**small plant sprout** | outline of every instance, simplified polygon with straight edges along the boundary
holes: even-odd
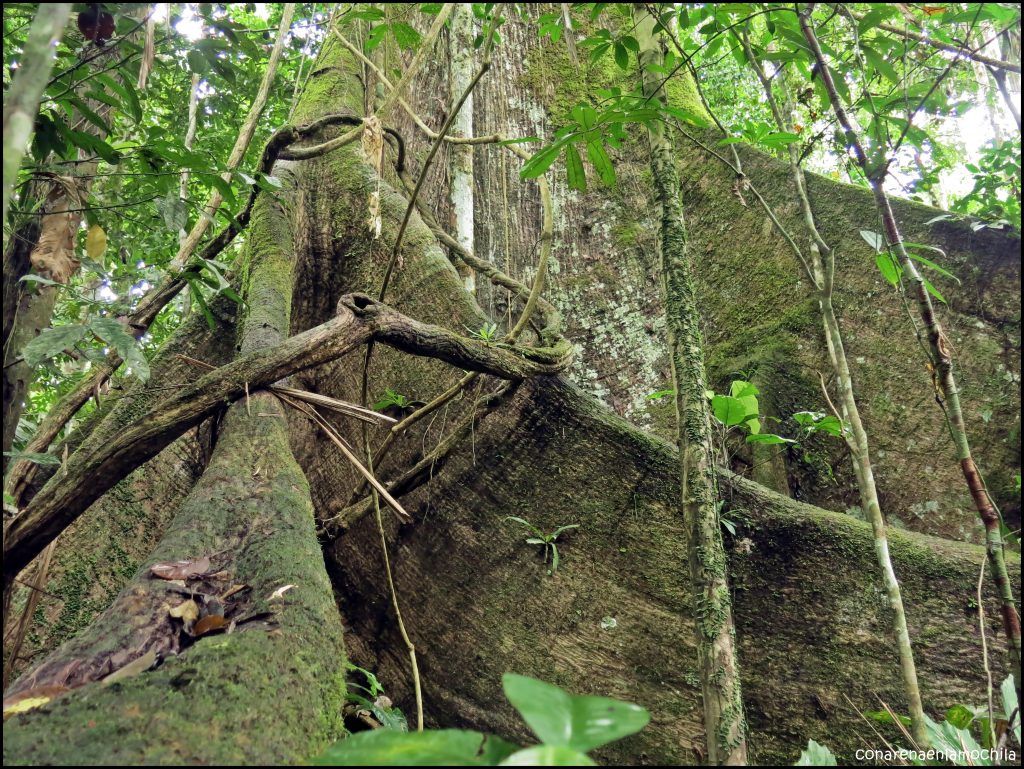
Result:
[[[490,322],[483,325],[477,330],[469,329],[471,336],[487,344],[495,342],[498,337],[498,327],[496,323]]]
[[[373,405],[373,410],[382,411],[389,408],[396,408],[402,410],[406,409],[410,403],[408,398],[390,388],[386,388],[384,395]]]
[[[508,516],[505,520],[511,520],[522,525],[535,535],[525,539],[526,544],[543,546],[545,563],[547,563],[549,554],[551,559],[551,567],[548,573],[553,574],[557,569],[560,561],[559,552],[555,541],[565,531],[578,528],[579,524],[563,525],[546,534],[532,523],[520,517]]]

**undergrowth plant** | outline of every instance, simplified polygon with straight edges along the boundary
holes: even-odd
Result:
[[[560,526],[547,534],[526,519],[514,516],[509,516],[504,519],[509,520],[522,524],[536,536],[529,537],[524,541],[528,544],[544,546],[544,560],[546,564],[550,555],[551,567],[547,574],[552,574],[557,570],[560,560],[559,552],[556,543],[559,536],[566,531],[578,528],[580,524],[572,524]]]
[[[896,715],[891,710],[869,711],[864,714],[867,718],[883,723],[896,725],[912,746],[911,750],[884,745],[904,762],[913,765],[932,765],[938,762],[961,766],[983,766],[1016,765],[1021,747],[1021,720],[1014,678],[1011,674],[1003,682],[1000,688],[1002,711],[991,709],[987,706],[954,705],[947,710],[943,721],[937,722],[925,715],[925,723],[931,750],[925,750],[914,741],[907,730],[912,721],[907,715]],[[830,749],[810,739],[795,766],[834,766],[838,763]]]
[[[389,728],[360,732],[333,744],[311,762],[315,765],[351,766],[424,766],[428,765],[471,766],[523,765],[528,766],[593,766],[597,763],[587,754],[591,751],[640,731],[650,720],[649,712],[638,705],[604,697],[571,695],[554,685],[528,677],[506,672],[502,680],[504,693],[540,742],[536,745],[521,747],[496,736],[463,729],[447,729],[410,732]]]

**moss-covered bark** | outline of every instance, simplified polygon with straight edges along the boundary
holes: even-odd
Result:
[[[245,403],[234,405],[225,418],[222,435],[206,473],[179,510],[166,535],[113,605],[83,634],[60,648],[45,664],[14,685],[11,694],[46,682],[74,686],[91,681],[36,711],[7,720],[4,729],[4,764],[274,763],[306,759],[341,732],[340,711],[344,695],[342,628],[315,537],[307,482],[291,456],[280,404],[265,394],[252,397],[248,415]],[[224,579],[202,587],[202,592],[223,592],[236,583],[249,586],[234,605],[239,619],[271,612],[266,618],[239,625],[233,634],[201,637],[191,646],[167,611],[187,598],[169,582],[149,576],[150,564],[198,557],[212,555],[213,567],[229,572]],[[160,666],[107,688],[94,681],[152,650],[160,654]],[[277,600],[270,597],[286,585],[295,586]]]
[[[43,686],[63,686],[72,690],[43,707],[5,723],[4,763],[272,763],[300,761],[340,735],[345,661],[341,623],[315,535],[308,483],[291,453],[282,405],[268,393],[258,393],[228,409],[210,464],[151,557],[110,608],[86,630],[16,682],[7,695],[23,694]],[[293,261],[291,208],[265,194],[260,199],[251,225],[244,291],[248,309],[240,324],[239,349],[244,353],[279,343],[289,328]],[[226,634],[191,637],[169,611],[199,593],[206,611],[232,622]],[[185,588],[154,577],[148,567],[157,562],[203,559],[210,558],[210,575]],[[159,666],[105,686],[104,677],[150,654]]]
[[[645,397],[669,385],[668,361],[664,351],[651,179],[642,130],[611,152],[619,181],[611,188],[593,184],[585,194],[567,189],[559,163],[551,178],[557,231],[547,295],[563,311],[567,335],[581,347],[570,374],[576,382],[635,423],[670,439],[673,428],[670,400]],[[836,247],[839,290],[834,305],[846,332],[853,376],[866,395],[860,407],[873,444],[880,503],[891,525],[973,542],[985,536],[960,485],[956,463],[935,461],[948,450],[948,432],[929,395],[931,380],[900,301],[874,266],[874,256],[858,231],[879,229],[869,191],[809,173],[808,186],[826,241]],[[721,392],[734,377],[753,377],[762,391],[762,409],[784,419],[796,411],[825,409],[816,372],[829,370],[816,302],[795,270],[791,252],[749,193],[734,194],[735,176],[717,160],[678,136],[691,248],[697,261],[696,282],[703,301],[710,385]],[[937,245],[948,253],[944,263],[964,285],[931,275],[951,305],[939,308],[960,361],[972,372],[962,392],[968,429],[977,437],[975,451],[991,490],[1011,528],[1017,527],[1020,504],[1013,479],[1019,466],[1020,238],[954,221],[931,222],[941,211],[897,200],[896,214],[909,240]],[[569,109],[603,86],[633,87],[636,72],[620,70],[609,58],[573,65],[563,46],[536,36],[535,20],[544,9],[530,6],[526,22],[512,17],[502,30],[503,45],[518,55],[498,57],[477,92],[476,131],[481,134],[548,136],[563,123]],[[518,179],[519,166],[497,148],[475,149],[477,222],[476,249],[516,276],[530,276],[539,226],[535,191]],[[865,518],[843,441],[816,437],[801,451],[768,450],[788,470],[774,481],[797,498]],[[804,231],[788,165],[741,145],[744,168],[793,234]],[[430,72],[408,96],[428,121],[447,100],[445,78]],[[452,217],[440,169],[424,192],[443,223]],[[496,317],[506,314],[505,293],[480,288],[480,303]],[[764,459],[733,445],[736,469],[765,469]],[[411,125],[402,125],[413,167],[425,146]],[[677,105],[694,106],[692,87],[682,81],[669,93]]]
[[[704,719],[708,762],[715,765],[745,765],[747,761],[746,725],[744,715],[728,574],[719,513],[719,499],[704,360],[704,344],[690,258],[674,147],[663,124],[655,121],[649,128],[651,166],[654,188],[660,211],[659,249],[666,318],[667,340],[675,402],[681,481],[680,508],[689,540],[688,553]],[[637,25],[643,93],[650,101],[665,104],[660,91],[661,79],[649,67],[665,67],[661,40],[655,32],[656,19],[647,11],[639,11]]]

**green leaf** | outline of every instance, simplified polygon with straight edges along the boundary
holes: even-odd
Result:
[[[191,72],[200,75],[205,75],[210,69],[210,63],[206,56],[198,50],[190,50],[186,55],[188,65]]]
[[[792,444],[797,442],[795,441],[775,434],[765,433],[760,433],[756,434],[751,434],[746,437],[746,443],[756,443],[769,445],[786,444]]]
[[[521,524],[526,527],[538,536],[543,539],[545,535],[538,528],[524,518],[513,516],[506,516],[503,520],[507,521],[510,520]]]
[[[141,381],[145,381],[149,378],[150,372],[149,365],[136,340],[117,319],[109,317],[95,317],[89,320],[89,325],[94,334],[111,346]]]
[[[546,745],[538,745],[518,751],[502,761],[499,765],[514,766],[595,766],[598,765],[585,754],[565,747]]]
[[[872,231],[859,230],[861,237],[877,252],[881,252],[885,247],[884,240],[880,234]]]
[[[773,132],[761,138],[760,142],[771,147],[780,147],[800,141],[800,136],[796,134],[788,132]]]
[[[310,762],[314,765],[360,766],[493,766],[514,753],[517,747],[499,738],[473,731],[453,729],[406,732],[384,729],[378,729],[357,733],[332,745]]]
[[[22,351],[22,356],[27,364],[33,368],[61,353],[66,349],[71,348],[85,337],[89,330],[85,325],[77,324],[71,324],[52,328],[46,329],[27,344]]]
[[[603,145],[599,142],[587,142],[587,149],[588,158],[598,173],[603,183],[609,186],[614,186],[616,177],[614,169],[604,149]]]
[[[107,88],[120,96],[123,101],[121,108],[127,107],[135,123],[140,122],[143,114],[140,102],[134,86],[130,78],[125,78],[124,82],[119,82],[111,76],[104,74],[99,74],[95,78]]]
[[[727,427],[737,426],[746,421],[751,415],[749,411],[749,402],[745,399],[734,398],[730,396],[717,395],[712,398],[712,410],[716,419]]]
[[[110,165],[118,165],[121,160],[121,154],[105,141],[87,132],[74,130],[68,130],[67,135],[72,144],[89,154],[97,155]]]
[[[14,461],[22,460],[45,466],[57,466],[61,465],[62,461],[59,457],[48,453],[32,452],[5,451],[2,455]]]
[[[893,256],[887,252],[880,252],[875,256],[876,265],[885,279],[894,287],[898,286],[903,272],[902,267],[897,264]]]
[[[908,256],[912,259],[934,270],[940,274],[954,281],[958,284],[961,283],[960,279],[950,272],[934,262],[920,255],[910,251],[908,251]]]
[[[1021,715],[1018,709],[1018,699],[1013,675],[1009,675],[1002,683],[1000,689],[1003,706],[1003,711],[1009,719],[1010,714],[1017,713],[1012,726],[1012,732],[1015,737],[1018,746],[1021,746]],[[1017,479],[1017,484],[1020,485],[1020,477],[1018,474]]]
[[[212,330],[216,328],[216,321],[203,294],[201,286],[201,281],[196,277],[194,273],[186,273],[185,277],[189,284],[190,289],[189,296],[192,303],[198,305],[203,314],[209,328]]]
[[[954,705],[946,711],[945,717],[946,721],[961,729],[967,729],[974,720],[974,714],[970,709],[963,705]]]
[[[752,383],[742,380],[733,380],[730,385],[730,396],[737,398],[741,398],[758,395],[760,390]]]
[[[813,740],[809,740],[807,747],[802,753],[795,766],[837,766],[837,761],[835,757],[829,749]]]
[[[395,38],[399,46],[403,50],[410,49],[416,47],[419,43],[422,36],[414,27],[402,22],[394,22],[390,24],[391,31]]]
[[[963,755],[964,751],[969,754],[980,755],[981,748],[969,730],[958,728],[950,722],[935,723],[930,717],[924,715],[925,726],[932,748],[945,752],[950,755]],[[991,761],[977,759],[976,765],[991,765]]]
[[[547,171],[561,153],[562,146],[563,142],[555,142],[557,143],[541,149],[527,160],[520,172],[520,178],[527,179],[539,177]]]
[[[586,752],[639,731],[651,720],[648,711],[637,705],[603,697],[570,695],[558,687],[539,680],[507,672],[503,677],[503,687],[507,697],[541,741],[547,745],[569,748],[577,751]]]
[[[629,57],[627,49],[620,42],[616,42],[614,46],[614,58],[617,65],[624,71],[628,69],[629,65]]]
[[[923,277],[921,279],[926,290],[933,296],[944,304],[947,303],[944,297],[932,283]]]
[[[582,160],[574,144],[568,144],[566,147],[566,158],[567,178],[570,189],[581,191],[586,191],[587,187],[586,178]]]
[[[158,199],[156,203],[157,209],[161,215],[167,228],[175,234],[185,227],[187,220],[187,203],[179,197],[179,189],[171,188],[164,197]]]

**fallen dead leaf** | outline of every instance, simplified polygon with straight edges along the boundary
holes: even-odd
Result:
[[[223,593],[220,597],[222,601],[227,599],[231,597],[244,590],[248,589],[249,586],[245,584],[236,584]]]
[[[226,628],[229,623],[223,615],[211,614],[197,621],[193,627],[191,633],[194,637],[198,637]]]
[[[288,584],[278,588],[268,597],[267,601],[272,601],[281,598],[287,592],[295,587],[295,585]]]
[[[210,568],[210,558],[205,556],[199,559],[157,563],[150,568],[151,574],[158,578],[166,580],[176,580],[193,579],[208,572]]]
[[[156,664],[158,657],[156,650],[152,649],[151,650],[102,679],[101,686],[107,686],[122,681],[140,674],[148,670]]]
[[[181,619],[186,626],[189,626],[199,618],[199,608],[194,600],[190,599],[169,610],[169,615],[174,618]]]
[[[29,711],[42,706],[71,690],[63,686],[42,686],[23,691],[3,700],[3,719],[6,720],[9,716]]]

